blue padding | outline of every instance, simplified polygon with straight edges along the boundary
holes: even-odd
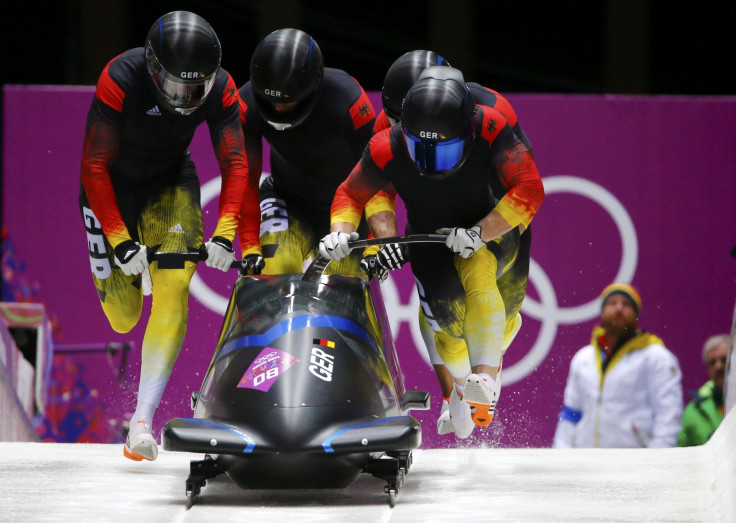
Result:
[[[214,428],[228,431],[236,435],[245,441],[247,443],[242,453],[252,453],[256,445],[254,441],[247,435],[231,427],[221,425],[195,418],[180,418],[191,423],[198,424]]]
[[[373,349],[377,350],[376,345],[367,333],[357,324],[345,318],[335,316],[306,314],[289,318],[272,327],[265,334],[244,336],[231,341],[223,345],[216,357],[219,358],[239,348],[251,346],[260,346],[265,347],[278,338],[294,330],[310,327],[327,327],[350,332],[371,345]]]
[[[559,420],[566,420],[576,425],[580,420],[582,416],[582,411],[576,410],[564,405],[559,415]]]
[[[334,453],[334,450],[332,446],[332,442],[338,437],[343,434],[351,430],[381,424],[402,418],[401,417],[390,417],[370,422],[345,428],[338,431],[323,441],[322,446],[326,453]]]

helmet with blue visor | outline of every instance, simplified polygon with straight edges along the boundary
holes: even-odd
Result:
[[[476,108],[475,103],[460,71],[451,67],[441,66],[433,66],[424,70],[407,94],[402,107],[401,125],[404,139],[410,159],[422,175],[432,179],[439,180],[449,177],[461,167],[467,158],[474,142],[476,131]]]

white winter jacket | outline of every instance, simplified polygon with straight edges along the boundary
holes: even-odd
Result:
[[[679,430],[683,408],[682,395],[681,372],[677,358],[665,347],[661,339],[645,332],[639,332],[614,353],[604,373],[602,371],[602,353],[597,340],[604,332],[600,326],[594,330],[591,344],[580,349],[572,359],[564,396],[564,404],[554,437],[553,448],[585,447],[617,448],[658,447],[675,447]]]

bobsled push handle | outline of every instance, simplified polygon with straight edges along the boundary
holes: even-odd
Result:
[[[375,245],[384,245],[394,243],[406,244],[415,243],[445,243],[447,235],[437,234],[413,234],[411,235],[386,237],[380,238],[359,239],[347,242],[351,249],[358,248],[362,248]],[[304,281],[318,281],[322,275],[324,270],[331,260],[325,259],[319,253],[305,272],[301,279]]]
[[[392,243],[399,243],[403,244],[414,243],[422,243],[433,242],[444,243],[447,237],[446,235],[436,234],[415,234],[411,235],[377,238],[361,239],[350,241],[347,244],[352,248],[362,248],[377,245],[384,245]]]
[[[147,258],[150,263],[154,261],[158,261],[158,267],[162,269],[179,269],[184,268],[184,263],[188,261],[196,263],[207,260],[207,253],[203,245],[197,251],[183,252],[159,252],[160,245],[153,247],[146,247],[147,251]],[[231,264],[230,269],[239,269],[241,266],[241,260],[234,260]]]

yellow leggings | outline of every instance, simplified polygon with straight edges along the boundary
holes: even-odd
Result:
[[[138,401],[144,401],[154,406],[158,405],[171,372],[182,346],[187,326],[189,285],[196,267],[196,263],[186,262],[184,269],[159,269],[155,260],[149,267],[152,284],[152,298],[151,309],[142,344],[142,359]],[[202,244],[202,220],[199,202],[195,201],[191,191],[181,187],[169,187],[145,205],[139,217],[137,234],[141,244],[151,247],[159,246],[159,252],[185,252]],[[103,310],[114,331],[121,333],[127,333],[138,323],[142,311],[143,297],[141,287],[141,276],[126,276],[115,266],[111,247],[106,244],[110,264],[113,268],[107,278],[101,279],[93,274],[94,281]]]
[[[316,238],[311,226],[291,214],[287,229],[279,231],[261,231],[260,242],[264,247],[264,256],[265,266],[261,274],[273,275],[282,274],[295,274],[303,272],[305,261],[315,259],[318,254],[318,246],[320,238]],[[361,255],[360,250],[356,250],[344,259],[338,262],[332,261],[326,267],[324,274],[339,274],[353,276],[365,276],[359,266]]]
[[[453,300],[448,304],[454,311],[454,320],[446,324],[435,336],[437,350],[451,374],[456,378],[467,376],[471,371],[467,366],[485,365],[496,367],[500,366],[506,320],[504,303],[496,283],[497,262],[495,256],[486,249],[481,249],[473,256],[466,259],[459,256],[454,257],[455,268],[465,291],[464,300]]]

